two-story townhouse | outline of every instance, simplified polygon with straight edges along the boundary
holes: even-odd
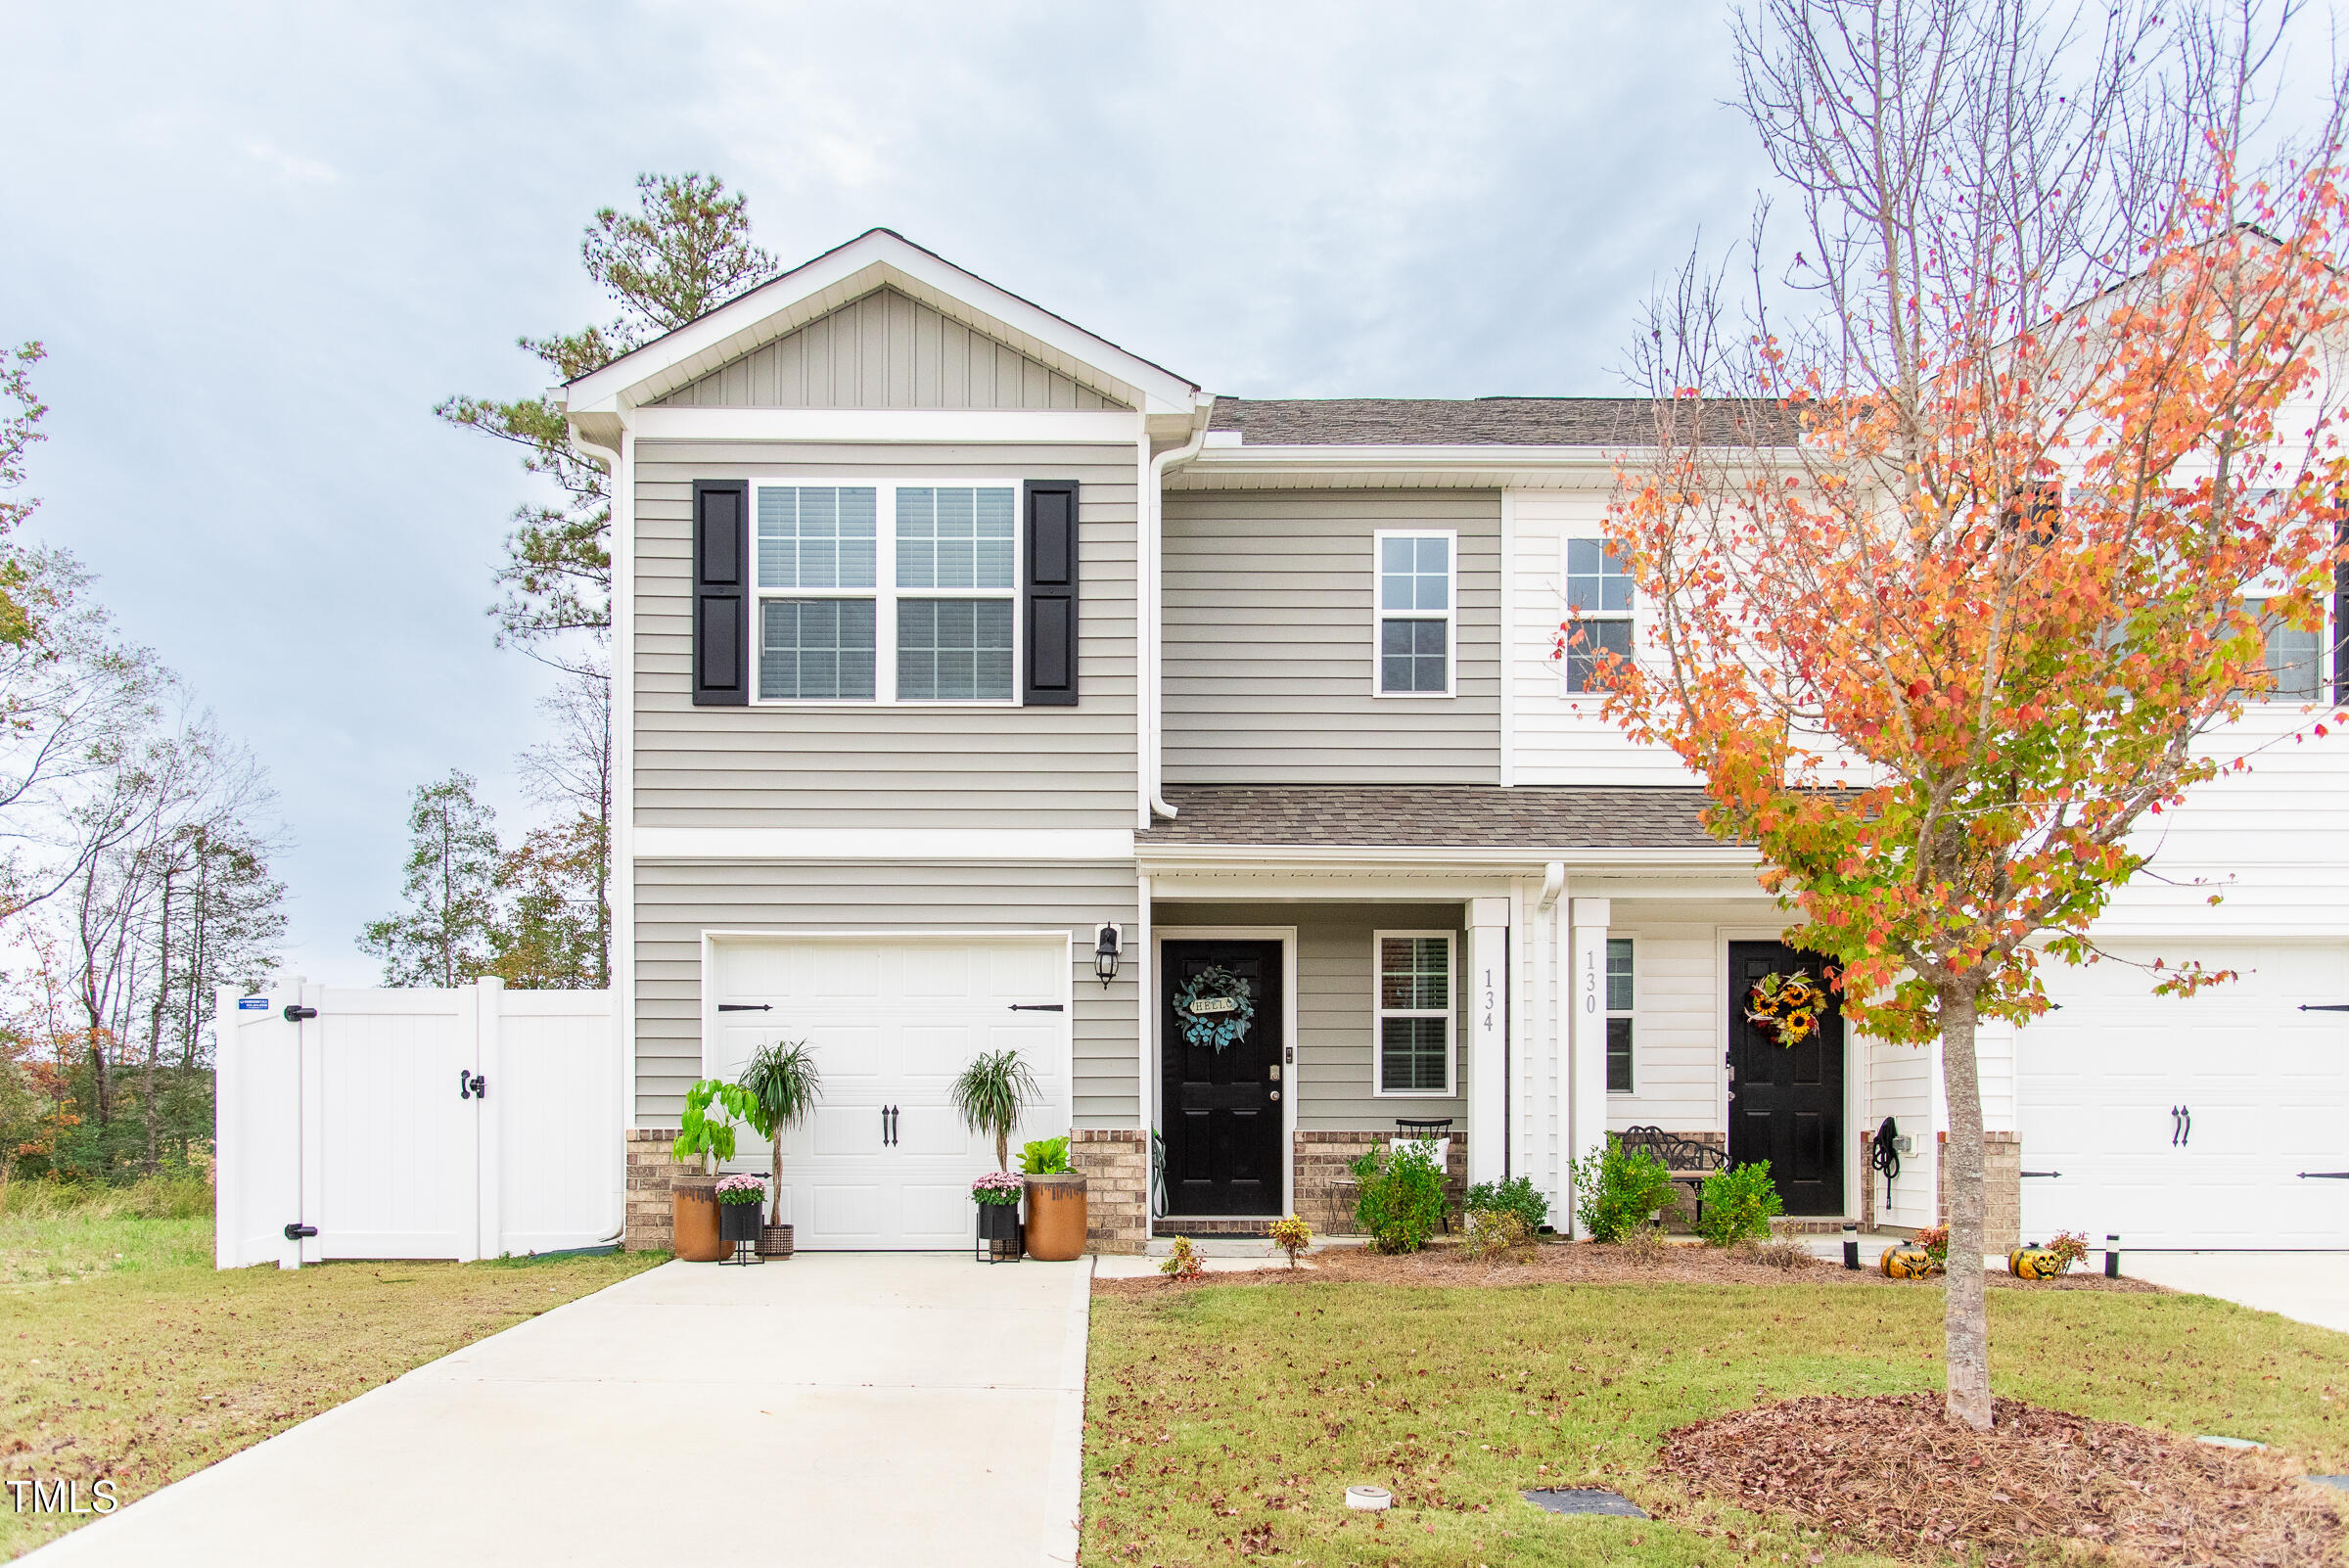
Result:
[[[1829,1028],[1784,1050],[1743,1021],[1753,980],[1802,965],[1746,852],[1702,834],[1694,779],[1605,723],[1555,633],[1571,619],[1599,646],[1634,647],[1639,609],[1599,539],[1618,460],[1644,433],[1640,406],[1613,398],[1284,401],[1222,399],[885,231],[872,231],[564,389],[576,438],[614,471],[617,938],[630,1243],[663,1239],[667,1148],[687,1086],[776,1037],[816,1042],[825,1097],[784,1146],[785,1205],[806,1248],[961,1247],[971,1234],[967,1183],[993,1156],[952,1114],[946,1085],[977,1050],[1020,1048],[1043,1091],[1022,1136],[1071,1131],[1101,1249],[1135,1250],[1150,1233],[1249,1231],[1289,1211],[1346,1229],[1346,1159],[1398,1135],[1435,1135],[1461,1182],[1529,1175],[1565,1216],[1568,1157],[1637,1125],[1771,1163],[1790,1215],[1820,1223],[1928,1224],[1936,1209],[1936,1062]],[[2244,980],[2193,1002],[2157,1001],[2116,965],[2050,977],[2061,1012],[1985,1042],[1996,1230],[2121,1230],[2136,1244],[2340,1245],[2349,1156],[2349,1021],[2318,1009],[2349,1002],[2348,846],[2329,757],[2303,747],[2225,781],[2168,823],[2167,876],[2130,889],[2103,933],[2117,949],[2227,964]],[[1905,1151],[1888,1188],[1868,1137],[1890,1118]],[[2280,703],[2244,727],[2288,732],[2300,709]],[[2234,878],[2218,911],[2196,879]]]

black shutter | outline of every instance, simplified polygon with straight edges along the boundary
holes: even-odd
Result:
[[[1031,482],[1026,485],[1025,632],[1025,705],[1073,706],[1078,705],[1079,570],[1078,484],[1072,481]]]
[[[697,706],[742,706],[749,701],[748,486],[743,481],[696,481],[693,485],[693,704]]]

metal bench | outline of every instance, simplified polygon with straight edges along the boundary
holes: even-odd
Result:
[[[1697,1139],[1673,1135],[1654,1126],[1634,1126],[1614,1135],[1625,1150],[1641,1149],[1653,1154],[1666,1168],[1676,1184],[1686,1185],[1695,1217],[1702,1218],[1702,1182],[1707,1174],[1726,1169],[1728,1163],[1724,1150]]]

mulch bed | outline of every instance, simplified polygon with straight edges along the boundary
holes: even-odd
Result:
[[[1454,1245],[1437,1245],[1415,1254],[1387,1257],[1357,1247],[1329,1248],[1311,1255],[1311,1268],[1292,1271],[1278,1265],[1256,1271],[1205,1273],[1196,1283],[1203,1285],[1251,1285],[1337,1281],[1455,1287],[1563,1283],[1632,1285],[1659,1284],[1846,1285],[1891,1289],[1939,1290],[1939,1281],[1889,1280],[1882,1276],[1869,1257],[1860,1271],[1845,1270],[1839,1263],[1805,1257],[1782,1268],[1725,1250],[1699,1245],[1671,1245],[1652,1261],[1623,1247],[1581,1243],[1551,1243],[1533,1248],[1523,1262],[1483,1260]],[[1993,1272],[1989,1285],[2037,1291],[2075,1290],[2161,1293],[2161,1287],[2137,1279],[2106,1280],[2100,1273],[2075,1273],[2045,1281],[2023,1281]],[[1095,1279],[1093,1293],[1108,1296],[1141,1295],[1185,1287],[1165,1276],[1130,1279]]]
[[[1692,1494],[1756,1512],[1783,1514],[1892,1555],[1928,1562],[1979,1552],[1990,1568],[2045,1559],[2052,1544],[2074,1542],[2101,1560],[2167,1565],[2339,1565],[2344,1520],[2333,1496],[2297,1478],[2295,1468],[2265,1453],[2230,1451],[2122,1423],[2095,1421],[2007,1400],[1994,1401],[1994,1430],[1982,1434],[1945,1420],[1940,1395],[1912,1394],[1869,1398],[1807,1397],[1685,1426],[1666,1435],[1656,1474],[1680,1479]]]

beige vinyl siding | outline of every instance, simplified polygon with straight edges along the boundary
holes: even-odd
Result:
[[[1207,491],[1168,494],[1165,503],[1165,777],[1172,782],[1496,783],[1499,764],[1499,499],[1497,492],[1358,491]],[[1451,529],[1458,531],[1454,697],[1384,698],[1374,695],[1373,535],[1382,528]]]
[[[1093,974],[1094,928],[1104,920],[1134,928],[1135,888],[1131,866],[1107,864],[640,862],[636,868],[636,1039],[634,1127],[674,1127],[701,1067],[701,958],[704,930],[826,933],[1070,931],[1074,937],[1074,1107],[1079,1128],[1132,1128],[1139,1119],[1134,971],[1129,968],[1106,989]]]
[[[642,827],[1131,827],[1136,797],[1134,667],[1135,453],[1127,445],[892,446],[880,462],[873,447],[743,442],[642,441],[636,450],[635,822]],[[1081,484],[1080,705],[1069,707],[759,706],[695,708],[690,701],[691,484],[703,479],[788,479],[793,477],[897,480],[1075,479]]]
[[[1455,1130],[1467,1133],[1466,988],[1462,980],[1467,943],[1461,904],[1198,903],[1155,902],[1153,928],[1167,941],[1181,940],[1177,927],[1297,927],[1297,1064],[1289,1090],[1296,1095],[1298,1130],[1390,1130],[1397,1117],[1454,1118]],[[1454,1096],[1378,1096],[1373,1092],[1375,1052],[1373,932],[1398,930],[1453,931],[1454,942]]]
[[[894,289],[884,288],[846,305],[658,399],[668,405],[721,407],[1102,410],[1127,406]]]

